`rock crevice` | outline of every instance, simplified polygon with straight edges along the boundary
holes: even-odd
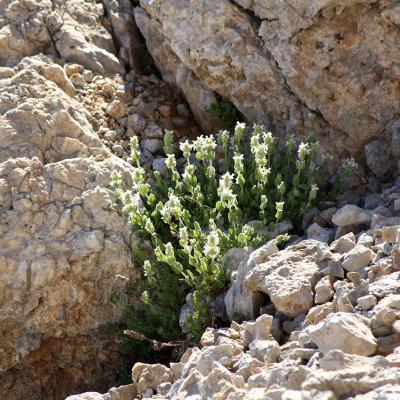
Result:
[[[397,117],[400,104],[400,97],[396,83],[399,72],[399,37],[397,12],[400,12],[394,1],[358,0],[344,3],[339,1],[296,2],[268,1],[224,0],[217,3],[207,0],[196,2],[142,0],[140,4],[148,17],[138,24],[148,43],[156,36],[162,39],[164,48],[173,53],[170,63],[184,64],[208,90],[216,92],[233,103],[248,122],[261,122],[278,134],[294,133],[300,138],[312,132],[316,134],[323,152],[336,156],[336,160],[353,156],[364,163],[366,156],[364,147],[375,140],[387,144],[395,133],[390,127]],[[393,162],[394,155],[390,151],[381,156],[392,171],[397,167]],[[198,111],[203,103],[188,99],[191,108]],[[198,82],[191,91],[198,92]],[[160,52],[154,50],[149,46],[150,54]],[[136,15],[142,15],[140,10],[136,9]],[[261,22],[259,29],[254,28]],[[168,70],[174,70],[173,64]]]

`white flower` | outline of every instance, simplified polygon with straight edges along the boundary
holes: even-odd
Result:
[[[151,264],[149,260],[145,260],[143,266],[144,275],[145,275],[147,279],[151,282],[154,282],[155,279]]]
[[[111,175],[112,183],[112,185],[115,189],[120,188],[121,188],[122,184],[122,182],[121,173],[119,172],[113,171]]]
[[[167,157],[166,161],[166,165],[168,169],[174,169],[176,166],[176,162],[175,155],[173,154],[169,154]]]
[[[181,246],[185,246],[188,245],[189,241],[188,230],[187,232],[187,227],[183,227],[179,229],[179,237],[180,239],[179,244],[180,242]]]
[[[284,194],[286,190],[286,186],[284,182],[282,180],[277,186],[277,190],[279,194],[283,195]]]
[[[232,186],[232,184],[234,176],[228,172],[227,172],[220,178],[219,187],[220,185],[220,189],[230,189]]]
[[[133,178],[134,182],[138,185],[144,182],[145,172],[145,170],[141,167],[135,167],[137,168],[133,168],[132,175],[133,173]]]
[[[268,154],[268,145],[267,145],[263,143],[257,146],[254,151],[255,161],[258,166],[266,166],[268,162],[267,156]]]
[[[276,202],[276,212],[275,216],[278,221],[282,216],[284,207],[284,202]]]
[[[190,157],[191,152],[193,147],[193,145],[188,142],[190,141],[187,141],[180,143],[180,149],[182,152],[184,157],[188,160]]]
[[[152,234],[156,231],[155,230],[154,226],[150,218],[147,218],[145,224],[144,229],[145,227],[145,229],[148,233]]]
[[[237,201],[236,196],[231,189],[233,176],[231,174],[227,173],[226,172],[221,178],[219,182],[218,195],[220,196],[220,200],[223,205],[224,206],[228,208],[232,208],[236,206]]]
[[[195,166],[191,164],[190,164],[186,166],[183,175],[182,173],[182,178],[184,183],[189,186],[192,182],[192,178],[195,172]]]
[[[272,145],[274,141],[274,140],[273,136],[271,132],[267,132],[267,133],[264,132],[262,136],[263,136],[263,142],[268,146]]]
[[[131,147],[136,149],[136,147],[137,149],[139,144],[139,140],[138,136],[132,136],[131,140],[130,141],[130,145]]]
[[[172,245],[171,242],[168,242],[165,246],[165,254],[167,258],[168,259],[175,259],[175,253]]]
[[[311,187],[309,194],[309,200],[310,202],[315,199],[316,196],[318,191],[319,190],[317,185],[315,184],[314,183]]]
[[[254,155],[255,154],[257,149],[260,144],[260,134],[256,133],[257,134],[253,134],[250,141],[251,151]]]
[[[211,231],[208,236],[207,239],[204,249],[204,254],[209,258],[213,260],[220,254],[219,241],[219,237],[216,231]]]
[[[235,143],[240,143],[245,138],[246,134],[246,125],[245,123],[237,122],[236,127],[235,125],[234,137]]]
[[[241,154],[235,153],[234,158],[233,156],[234,164],[234,169],[236,174],[242,174],[244,170],[243,161],[244,156]]]
[[[228,149],[229,143],[230,134],[229,133],[227,130],[222,130],[224,131],[220,131],[219,136],[220,142],[225,152]]]
[[[206,174],[208,178],[209,180],[210,178],[210,180],[214,178],[216,174],[216,172],[215,168],[211,165],[209,166],[208,166],[206,170]]]
[[[215,153],[216,143],[212,136],[204,137],[202,134],[194,143],[194,147],[196,151],[196,158],[199,160],[210,160],[210,161],[215,159]]]
[[[137,136],[133,136],[130,141],[131,155],[131,159],[138,165],[139,165],[140,159],[139,142],[139,138]]]
[[[267,206],[268,200],[267,196],[265,195],[261,195],[260,205],[260,209],[263,210],[265,210]]]
[[[262,184],[267,184],[269,177],[269,176],[271,172],[271,168],[262,167],[258,167],[257,170],[257,175],[258,181]]]
[[[263,134],[264,132],[264,127],[263,125],[255,124],[253,126],[253,135],[259,136]]]
[[[220,200],[223,205],[228,208],[232,208],[232,207],[236,206],[236,195],[232,192],[231,188],[233,183],[233,175],[232,175],[227,172],[220,178],[218,192],[219,197],[220,195]]]
[[[309,154],[310,150],[309,145],[308,143],[304,143],[302,142],[299,146],[298,152],[298,156],[300,161],[304,161],[307,155]]]
[[[178,219],[182,216],[183,211],[182,210],[182,206],[179,198],[174,194],[172,190],[170,190],[169,195],[168,193],[169,198],[167,202],[165,203],[160,211],[161,214],[165,222],[168,223],[170,222],[172,217],[174,217]]]

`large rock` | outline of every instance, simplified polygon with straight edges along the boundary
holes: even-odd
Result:
[[[161,27],[155,21],[151,21],[149,15],[142,9],[138,7],[135,10],[135,20],[141,32],[145,38],[147,47],[151,54],[158,68],[163,75],[163,79],[170,83],[179,87],[183,92],[197,122],[206,133],[214,133],[218,130],[219,126],[207,110],[216,100],[215,93],[206,86],[196,75],[191,69],[186,66],[172,50],[160,29]]]
[[[247,273],[252,266],[249,262],[249,257],[252,252],[252,248],[248,249],[230,249],[227,253],[224,258],[225,267],[230,275],[232,283],[225,296],[224,301],[226,308],[227,315],[229,320],[240,321],[248,319],[254,319],[258,313],[259,309],[262,304],[262,298],[259,294],[248,291],[243,288],[243,281]]]
[[[303,389],[318,392],[328,390],[332,390],[335,396],[340,399],[345,398],[355,398],[358,400],[388,400],[396,399],[396,397],[385,397],[390,391],[388,386],[397,385],[400,378],[400,368],[372,368],[369,365],[356,368],[345,369],[338,371],[325,371],[317,370],[310,373],[302,385]],[[372,397],[375,391],[384,395],[381,397]],[[372,392],[370,397],[368,392]],[[386,392],[384,388],[388,389]]]
[[[103,0],[104,6],[110,19],[114,39],[117,43],[120,58],[126,62],[129,66],[139,72],[145,68],[145,59],[148,55],[145,46],[141,44],[140,34],[135,22],[134,15],[134,8],[132,2],[129,0]]]
[[[371,216],[369,213],[357,206],[352,204],[347,204],[341,208],[334,214],[332,218],[332,222],[336,225],[340,227],[345,227],[353,225],[359,225],[366,224],[371,222]]]
[[[400,94],[395,90],[399,69],[400,54],[397,50],[400,37],[398,28],[400,12],[396,1],[356,0],[345,2],[337,0],[299,1],[294,2],[254,0],[189,1],[183,0],[141,0],[140,3],[148,18],[142,15],[139,27],[149,44],[158,36],[168,54],[169,71],[179,69],[182,64],[197,77],[192,86],[198,88],[198,80],[205,87],[232,101],[245,118],[252,122],[261,122],[278,132],[294,132],[301,137],[310,130],[316,133],[323,150],[345,157],[349,154],[364,159],[364,146],[377,139],[386,151],[380,155],[387,165],[395,165],[390,160],[396,156],[391,151],[392,122],[396,120],[400,104]],[[149,45],[150,52],[161,61],[159,46]],[[187,93],[189,80],[180,87]],[[374,173],[381,174],[375,167],[373,162]],[[149,36],[150,31],[156,32]]]
[[[375,253],[371,250],[363,245],[357,244],[354,248],[344,255],[342,266],[346,271],[353,272],[357,272],[364,268],[368,266],[368,264],[375,258]]]
[[[288,316],[294,317],[310,309],[313,305],[314,294],[313,289],[318,280],[320,273],[319,268],[315,260],[318,248],[325,245],[319,242],[312,240],[307,240],[299,243],[269,257],[268,261],[255,267],[248,272],[244,280],[243,286],[247,291],[254,292],[261,292],[267,294],[270,298],[277,310]]]
[[[361,316],[354,314],[340,312],[328,315],[326,319],[320,322],[317,325],[309,327],[308,332],[313,340],[324,354],[332,350],[341,350],[346,353],[368,356],[376,352],[377,346],[377,342],[372,333],[365,318]]]
[[[14,76],[0,80],[0,120],[2,132],[0,139],[0,321],[1,330],[0,351],[0,399],[27,399],[60,398],[78,389],[105,389],[114,380],[113,366],[121,363],[115,338],[105,331],[106,323],[120,321],[122,309],[109,302],[112,293],[120,294],[122,299],[127,279],[136,282],[137,274],[132,267],[130,249],[132,232],[114,205],[115,199],[110,184],[112,171],[119,172],[126,185],[132,185],[131,166],[113,156],[101,142],[88,120],[88,114],[81,105],[71,97],[73,86],[60,67],[44,57],[37,56],[24,60],[13,69]]]
[[[62,55],[66,60],[80,63],[84,66],[99,72],[108,74],[123,73],[125,69],[115,55],[116,51],[110,34],[101,22],[104,12],[103,6],[91,2],[76,0],[53,1],[49,0],[32,0],[28,1],[4,1],[0,6],[0,65],[14,66],[21,58],[43,52],[56,56]]]

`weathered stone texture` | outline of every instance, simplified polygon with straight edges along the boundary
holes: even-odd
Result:
[[[247,121],[262,122],[279,134],[294,133],[300,138],[311,132],[316,132],[322,151],[344,157],[351,155],[367,162],[373,173],[380,176],[395,168],[396,147],[390,148],[390,143],[397,143],[396,123],[400,106],[398,80],[400,72],[399,30],[400,10],[396,1],[358,0],[344,2],[332,0],[307,1],[223,0],[217,2],[210,0],[191,1],[181,0],[140,0],[142,10],[135,11],[139,26],[150,45],[158,36],[168,53],[168,72],[161,70],[165,75],[184,64],[206,88],[232,101]],[[382,163],[377,162],[371,147],[363,148],[370,143],[375,143],[374,147],[386,149],[379,156]],[[160,51],[149,45],[150,52],[158,56]],[[199,104],[188,99],[194,110],[199,109]]]

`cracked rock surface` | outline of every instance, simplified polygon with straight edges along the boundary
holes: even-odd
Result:
[[[111,302],[109,297],[116,294],[124,301],[126,285],[139,285],[139,274],[132,264],[130,247],[136,237],[116,206],[111,184],[112,171],[119,172],[126,188],[132,186],[129,140],[133,135],[138,135],[143,150],[149,142],[154,153],[144,150],[144,166],[149,169],[164,162],[154,144],[162,143],[164,129],[171,129],[177,138],[198,133],[190,111],[179,92],[149,72],[151,65],[134,62],[146,56],[143,45],[134,34],[133,9],[131,2],[64,0],[27,0],[17,1],[5,0],[0,3],[0,399],[62,400],[68,395],[90,389],[104,390],[116,382],[116,372],[123,362],[119,344],[106,328],[107,323],[121,321],[122,309]],[[119,40],[113,40],[117,32]]]
[[[192,81],[192,90],[198,94],[206,88],[232,101],[248,122],[262,122],[278,134],[295,134],[302,138],[311,131],[315,133],[324,152],[342,157],[353,156],[362,161],[366,158],[368,166],[376,176],[382,176],[387,172],[397,168],[398,151],[397,146],[399,131],[397,126],[400,97],[397,83],[400,71],[399,31],[400,9],[397,0],[354,0],[350,1],[326,0],[309,1],[253,0],[223,0],[216,2],[212,0],[189,1],[183,0],[140,0],[141,9],[135,12],[138,25],[149,45],[149,50],[156,58],[163,51],[168,53],[168,71],[160,71],[167,77],[171,69],[188,68],[198,78]],[[198,100],[187,98],[192,108],[198,107]],[[373,148],[384,148],[386,152],[373,152],[369,143],[374,143]],[[188,92],[187,82],[179,84],[184,92]],[[159,37],[157,47],[151,44]]]

